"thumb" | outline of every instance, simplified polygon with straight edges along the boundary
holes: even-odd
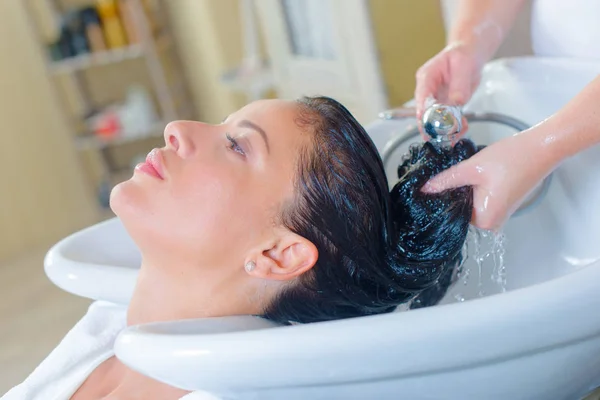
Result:
[[[421,191],[425,193],[439,193],[451,189],[466,186],[476,185],[475,178],[471,172],[468,164],[464,161],[444,171],[430,179],[422,188]]]
[[[452,71],[455,72],[460,71],[453,74],[450,80],[448,88],[448,98],[452,105],[458,105],[462,106],[469,101],[472,93],[472,80],[470,74],[463,70],[460,65],[452,65]]]
[[[422,67],[418,72],[416,76],[416,86],[414,95],[415,99],[417,120],[419,120],[427,107],[431,106],[435,101],[440,87],[443,83],[443,73],[432,66],[426,68]]]

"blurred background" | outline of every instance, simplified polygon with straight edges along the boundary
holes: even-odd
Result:
[[[301,95],[324,94],[340,100],[365,124],[375,119],[380,110],[401,105],[413,98],[415,70],[444,46],[446,33],[454,17],[457,0],[32,0],[1,0],[0,5],[0,168],[2,180],[0,205],[0,395],[25,378],[54,347],[84,313],[91,301],[65,293],[53,285],[44,274],[43,258],[51,244],[80,229],[113,216],[108,207],[108,196],[113,185],[131,176],[133,166],[154,147],[162,145],[162,132],[167,122],[182,118],[217,123],[246,103],[259,98],[293,98]],[[530,54],[528,16],[525,12],[496,57]]]

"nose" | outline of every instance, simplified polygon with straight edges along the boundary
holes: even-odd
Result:
[[[165,127],[164,134],[165,143],[167,147],[175,151],[180,157],[185,158],[194,153],[195,147],[192,135],[194,121],[172,121]]]

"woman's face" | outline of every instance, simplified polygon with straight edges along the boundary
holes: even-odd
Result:
[[[191,267],[221,275],[242,271],[244,264],[255,253],[268,250],[268,242],[277,228],[276,219],[284,202],[293,200],[293,185],[298,153],[310,137],[295,123],[299,110],[297,103],[280,100],[264,100],[252,103],[232,114],[221,125],[211,125],[199,122],[183,121],[172,122],[164,129],[165,147],[151,151],[146,163],[136,167],[132,178],[116,186],[111,195],[111,206],[139,247],[144,258],[150,258],[159,263],[167,262],[174,272],[184,273],[183,269]]]

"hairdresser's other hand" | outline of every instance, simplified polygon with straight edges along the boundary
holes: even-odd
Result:
[[[430,180],[423,188],[424,192],[432,193],[441,192],[448,189],[465,186],[473,186],[474,191],[472,224],[482,229],[491,230],[497,229],[515,212],[526,197],[552,170],[556,166],[557,162],[547,157],[534,133],[525,131],[518,135],[504,139],[485,148],[470,158],[441,173]]]
[[[416,75],[416,83],[415,96],[417,120],[422,134],[424,134],[420,121],[425,109],[435,102],[450,105],[457,105],[461,106],[468,102],[479,84],[481,77],[481,71],[483,64],[474,47],[463,42],[458,42],[449,45],[419,68]],[[460,136],[466,132],[468,127],[465,119],[463,119],[463,129]]]

